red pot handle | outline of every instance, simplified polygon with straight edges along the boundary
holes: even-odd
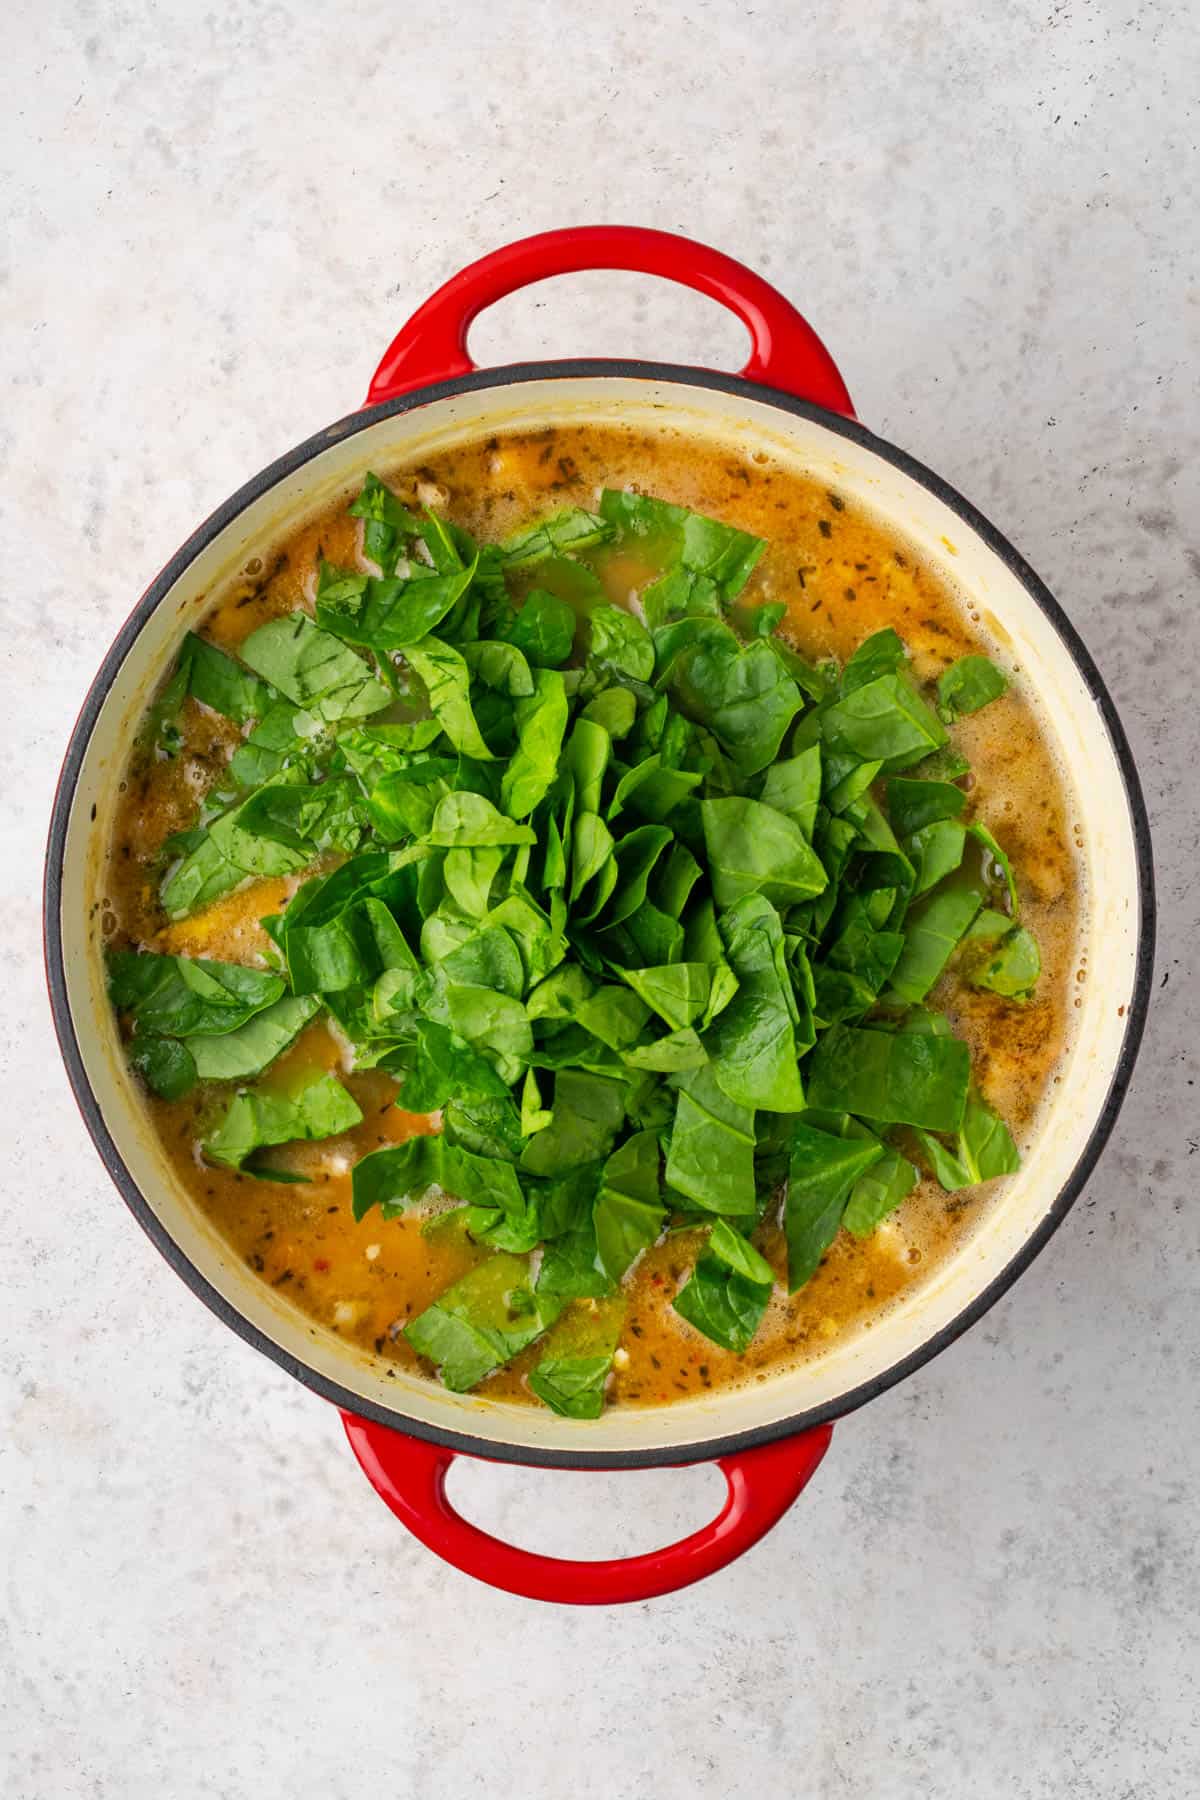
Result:
[[[342,1418],[352,1448],[366,1476],[385,1503],[423,1544],[461,1571],[495,1587],[532,1599],[579,1605],[642,1601],[680,1589],[720,1570],[755,1544],[791,1506],[822,1460],[830,1442],[832,1425],[820,1426],[773,1443],[717,1459],[728,1489],[722,1510],[710,1523],[671,1546],[625,1559],[576,1561],[544,1556],[509,1545],[467,1521],[450,1505],[445,1480],[455,1452],[343,1411]]]
[[[638,227],[610,225],[566,228],[530,236],[488,254],[452,277],[414,313],[389,346],[372,379],[366,402],[369,406],[476,369],[466,346],[469,327],[480,311],[520,288],[548,277],[594,269],[630,270],[674,280],[723,303],[748,327],[752,341],[752,355],[741,372],[743,378],[770,386],[849,417],[854,416],[849,394],[829,352],[803,316],[772,286],[745,265],[712,248],[679,235]]]

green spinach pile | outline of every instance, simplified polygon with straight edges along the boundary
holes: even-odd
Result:
[[[297,874],[327,859],[266,926],[278,951],[273,970],[133,951],[110,958],[111,997],[128,1022],[130,1058],[155,1093],[177,1099],[197,1081],[238,1084],[203,1144],[208,1159],[268,1180],[298,1179],[262,1161],[269,1147],[346,1131],[362,1117],[348,1089],[327,1073],[285,1094],[249,1086],[324,1008],[351,1044],[356,1066],[390,1070],[406,1111],[442,1114],[442,1131],[364,1156],[353,1171],[354,1214],[394,1217],[432,1193],[453,1197],[456,1223],[488,1254],[405,1331],[453,1389],[469,1389],[557,1324],[530,1384],[544,1402],[575,1418],[598,1414],[621,1327],[621,1283],[640,1253],[670,1227],[705,1227],[704,1245],[673,1306],[698,1332],[735,1353],[751,1344],[777,1277],[750,1237],[769,1212],[783,1220],[790,1291],[810,1280],[840,1228],[866,1237],[915,1187],[919,1160],[951,1191],[1016,1168],[1012,1138],[972,1084],[968,1048],[924,1002],[954,955],[963,979],[1015,1000],[1029,995],[1040,967],[1004,851],[968,810],[945,723],[996,698],[1006,679],[986,658],[968,656],[942,674],[936,704],[919,690],[893,630],[872,635],[842,668],[808,665],[777,633],[784,605],[747,606],[740,597],[764,543],[748,534],[644,495],[605,490],[596,513],[570,509],[490,546],[430,512],[414,513],[373,476],[353,506],[375,574],[321,564],[314,606],[255,629],[233,658],[193,635],[147,722],[159,756],[178,753],[180,710],[188,696],[239,723],[244,736],[199,824],[166,844],[161,903],[170,919],[189,915],[253,877]],[[657,570],[634,612],[607,603],[596,567],[631,546]]]

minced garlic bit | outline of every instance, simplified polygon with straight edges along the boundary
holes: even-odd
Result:
[[[613,1358],[613,1363],[614,1367],[621,1370],[625,1370],[630,1365],[630,1356],[628,1350],[621,1346],[614,1351]]]
[[[372,1261],[376,1260],[379,1256],[381,1252],[381,1245],[377,1243],[372,1243],[366,1247],[365,1254],[367,1260]]]
[[[877,1226],[872,1240],[876,1249],[898,1259],[903,1259],[907,1253],[907,1241],[902,1231],[893,1219],[885,1219]]]

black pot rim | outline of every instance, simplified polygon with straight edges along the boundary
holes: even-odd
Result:
[[[1114,1126],[1132,1075],[1149,1007],[1155,941],[1156,903],[1149,821],[1136,766],[1118,714],[1094,661],[1066,614],[1034,571],[995,526],[939,475],[856,421],[738,376],[679,365],[620,360],[574,359],[511,365],[446,380],[348,415],[268,465],[224,503],[190,536],[147,589],[112,644],[87,695],[67,747],[52,812],[45,867],[44,936],[48,983],[55,1029],[77,1104],[102,1161],[134,1216],[175,1271],[220,1320],[300,1382],[340,1408],[464,1454],[529,1466],[572,1469],[616,1469],[701,1463],[797,1434],[852,1412],[922,1367],[986,1314],[1043,1249],[1082,1191]],[[83,1062],[67,997],[61,913],[63,863],[69,818],[84,758],[100,709],[130,648],[162,599],[204,547],[264,493],[326,449],[381,421],[449,396],[549,379],[597,378],[622,378],[699,387],[734,395],[819,424],[882,457],[947,505],[989,546],[1030,595],[1062,640],[1101,715],[1118,765],[1131,818],[1138,867],[1139,919],[1135,980],[1120,1049],[1103,1106],[1081,1155],[1051,1207],[1008,1264],[962,1311],[909,1355],[838,1398],[780,1420],[718,1437],[661,1448],[625,1450],[551,1449],[443,1429],[364,1399],[284,1350],[241,1313],[193,1264],[143,1196],[106,1127]]]

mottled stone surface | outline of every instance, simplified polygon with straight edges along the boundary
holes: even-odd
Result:
[[[359,1796],[815,1796],[822,1800],[1181,1800],[1197,1792],[1197,1170],[1197,708],[1197,23],[1187,0],[794,3],[416,8],[361,3],[48,0],[7,9],[0,72],[0,394],[3,1004],[6,1197],[0,1312],[0,1791],[12,1800],[359,1800]],[[863,417],[940,469],[1009,531],[1063,599],[1111,682],[1143,771],[1157,834],[1163,930],[1148,1043],[1121,1124],[1083,1202],[1020,1286],[952,1352],[844,1426],[809,1496],[753,1555],[698,1590],[620,1615],[539,1610],[460,1579],[407,1538],[358,1479],[329,1410],[240,1343],[185,1292],[127,1216],[85,1139],[58,1066],[41,989],[36,887],[51,789],[68,729],[97,660],[140,589],[199,518],[266,460],[353,405],[395,324],[452,269],[489,246],[538,227],[618,218],[694,232],[758,265],[809,311],[842,363]],[[732,363],[741,333],[706,303],[626,278],[586,277],[512,301],[478,328],[481,355],[617,352]],[[711,1473],[538,1477],[475,1466],[458,1485],[479,1518],[556,1550],[645,1548],[700,1520],[717,1487]]]

